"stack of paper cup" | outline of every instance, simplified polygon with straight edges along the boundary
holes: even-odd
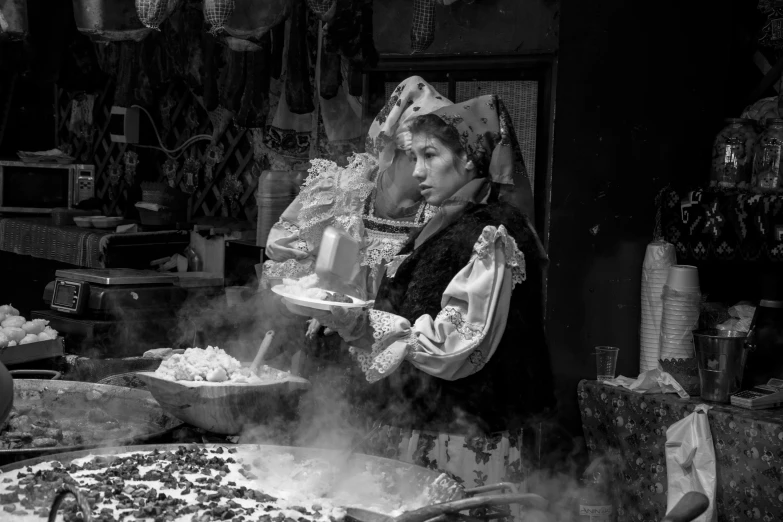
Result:
[[[663,241],[658,241],[648,244],[642,270],[641,303],[640,345],[640,371],[643,372],[657,368],[660,355],[660,344],[661,322],[663,311],[662,292],[668,277],[669,268],[676,263],[676,253],[674,245]]]
[[[677,359],[690,358],[694,356],[694,350],[692,332],[698,325],[701,297],[697,267],[681,265],[675,265],[670,268],[666,284],[663,293],[663,314],[661,324],[661,359]]]

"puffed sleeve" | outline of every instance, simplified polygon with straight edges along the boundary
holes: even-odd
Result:
[[[445,380],[458,380],[479,371],[492,357],[504,333],[509,310],[512,288],[526,279],[524,255],[503,225],[501,227],[486,226],[474,245],[470,261],[452,280],[445,290],[441,303],[442,309],[435,318],[425,314],[418,318],[412,326],[407,319],[391,313],[375,310],[369,310],[369,321],[374,340],[371,351],[353,350],[369,381],[376,381],[390,374],[406,359],[420,370]]]
[[[270,230],[268,235],[265,252],[268,259],[277,262],[283,262],[290,259],[303,259],[311,255],[307,248],[306,244],[300,237],[300,229],[297,221],[302,207],[302,204],[298,196],[286,209],[281,215],[279,219]]]

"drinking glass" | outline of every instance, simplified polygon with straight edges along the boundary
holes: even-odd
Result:
[[[616,375],[616,366],[619,348],[607,346],[599,346],[595,348],[597,371],[597,381],[605,381],[614,379]]]

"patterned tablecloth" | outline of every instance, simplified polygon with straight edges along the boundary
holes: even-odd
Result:
[[[721,190],[710,188],[681,193],[667,187],[659,194],[660,232],[666,240],[675,245],[679,262],[696,262],[709,260],[732,261],[754,261],[783,262],[783,194],[759,194],[734,190]]]
[[[683,400],[672,394],[644,395],[592,381],[582,381],[577,388],[584,434],[591,458],[606,454],[618,455],[623,465],[613,482],[618,501],[618,522],[656,522],[662,519],[666,510],[667,480],[665,453],[666,430],[672,424],[692,413],[694,406],[703,402],[698,399]],[[726,405],[714,405],[708,416],[716,453],[718,482],[716,502],[719,522],[759,521],[770,522],[783,520],[783,410],[750,411]]]

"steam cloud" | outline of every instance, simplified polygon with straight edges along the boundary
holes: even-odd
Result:
[[[347,346],[337,346],[339,339],[335,335],[319,342],[306,338],[306,319],[290,314],[272,292],[258,292],[248,289],[247,299],[238,306],[231,306],[222,295],[211,300],[195,299],[186,303],[179,315],[178,334],[178,347],[217,345],[241,361],[252,361],[265,332],[272,329],[276,331],[275,341],[267,357],[267,364],[282,370],[289,370],[293,355],[300,350],[307,352],[309,360],[320,359],[318,367],[303,368],[302,376],[310,380],[312,386],[298,397],[280,398],[299,415],[293,416],[273,414],[260,424],[247,423],[237,442],[247,443],[300,446],[339,450],[347,450],[367,433],[367,428],[354,413],[355,405],[344,395],[346,379],[350,379],[346,370],[346,365],[356,365],[347,354]],[[527,512],[525,522],[580,522],[578,507],[587,490],[580,480],[584,471],[602,463],[610,472],[609,482],[623,465],[616,456],[602,456],[588,465],[585,448],[581,439],[573,439],[551,418],[528,419],[524,444],[525,470],[520,477],[521,491],[539,494],[551,503],[548,512]],[[458,410],[453,412],[463,433],[481,433],[480,429]],[[405,418],[407,401],[388,405],[396,424]],[[329,349],[343,351],[341,355],[318,353]],[[421,387],[413,393],[427,393]],[[470,482],[465,487],[475,487]]]

